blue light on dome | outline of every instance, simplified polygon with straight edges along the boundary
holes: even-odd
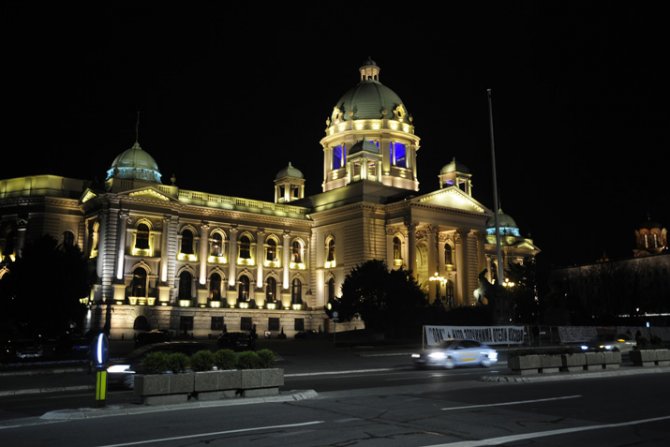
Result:
[[[519,229],[515,227],[499,227],[499,234],[504,236],[505,235],[512,235],[517,237],[521,237]],[[495,227],[490,227],[486,230],[488,235],[495,235]]]

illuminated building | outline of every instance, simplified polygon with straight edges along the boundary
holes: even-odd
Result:
[[[439,189],[420,196],[416,159],[420,144],[410,113],[398,95],[379,81],[380,68],[370,59],[360,69],[360,82],[339,99],[327,120],[325,135],[321,140],[324,155],[322,193],[305,198],[305,177],[291,162],[274,178],[274,202],[211,194],[162,183],[157,162],[138,142],[115,158],[107,172],[104,188],[94,188],[84,181],[51,175],[0,180],[1,248],[3,255],[19,254],[26,239],[44,232],[76,242],[96,265],[99,281],[92,293],[96,307],[112,306],[112,336],[132,335],[134,328],[149,327],[205,335],[226,330],[252,329],[290,335],[302,329],[326,329],[325,305],[338,295],[346,274],[356,265],[371,259],[383,259],[389,267],[410,269],[432,300],[446,298],[455,306],[473,306],[478,275],[488,264],[493,252],[487,239],[487,221],[493,213],[473,198],[471,174],[454,160],[438,174]],[[446,280],[431,288],[429,279],[435,273]],[[508,244],[508,256],[517,256],[515,244]],[[531,240],[524,253],[537,253]]]

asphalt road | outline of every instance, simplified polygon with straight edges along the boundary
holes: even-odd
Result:
[[[274,345],[280,356],[278,365],[285,369],[284,391],[314,389],[319,393],[315,398],[279,403],[246,404],[225,406],[157,408],[137,407],[143,413],[63,421],[42,416],[46,411],[94,405],[92,390],[20,395],[0,395],[0,445],[4,447],[57,445],[106,447],[143,445],[184,446],[192,445],[231,446],[252,444],[256,447],[281,445],[302,446],[444,446],[459,447],[487,445],[526,446],[530,445],[553,446],[578,445],[601,446],[670,446],[669,372],[629,376],[598,377],[582,380],[565,379],[550,382],[508,383],[481,381],[484,376],[491,378],[508,373],[504,364],[489,369],[467,368],[451,370],[413,370],[409,358],[412,346],[339,348],[312,340]],[[43,384],[51,379],[56,383],[90,381],[92,377],[81,371],[49,375],[0,376],[0,389],[12,386],[6,379]],[[132,394],[126,391],[112,391],[108,398],[108,407],[131,402]]]
[[[400,379],[415,374],[418,379],[436,374],[430,371],[382,372],[369,373],[376,386],[355,389],[320,392],[317,398],[292,402],[188,409],[60,422],[31,419],[16,420],[0,429],[0,443],[7,447],[56,445],[109,447],[142,445],[181,446],[195,445],[224,446],[253,445],[257,447],[284,445],[299,446],[441,446],[458,447],[488,445],[526,446],[530,445],[553,446],[670,446],[670,411],[667,404],[670,393],[667,386],[670,373],[555,382],[503,384],[468,379],[466,369],[433,376],[425,383],[403,383]]]

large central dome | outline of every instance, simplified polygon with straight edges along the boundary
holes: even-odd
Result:
[[[107,179],[114,177],[118,178],[143,180],[161,183],[161,174],[155,161],[152,156],[142,149],[136,140],[133,146],[116,157],[107,173]]]
[[[345,93],[335,105],[335,109],[341,113],[341,119],[345,121],[360,119],[397,119],[398,115],[402,117],[408,114],[400,97],[392,90],[379,82],[380,67],[372,60],[368,59],[360,69],[361,75],[361,81],[354,87]]]

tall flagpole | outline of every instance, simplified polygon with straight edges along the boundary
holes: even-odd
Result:
[[[491,89],[487,89],[488,102],[489,108],[490,137],[491,141],[491,152],[492,162],[493,184],[494,208],[494,219],[495,227],[496,245],[497,267],[497,285],[501,285],[504,280],[504,272],[502,262],[501,243],[500,239],[499,216],[499,206],[497,180],[495,150],[492,105],[492,96]]]

